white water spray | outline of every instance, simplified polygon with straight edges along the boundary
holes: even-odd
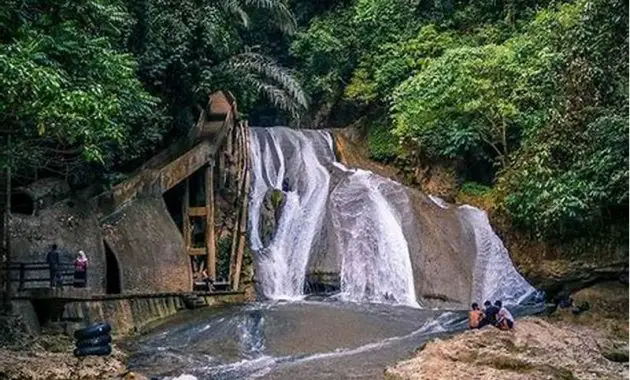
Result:
[[[461,222],[473,229],[477,251],[474,271],[472,299],[482,302],[486,300],[493,302],[497,300],[503,300],[504,304],[519,304],[537,291],[518,273],[514,266],[507,250],[500,239],[492,229],[486,213],[480,209],[467,205],[458,207]]]
[[[337,185],[331,194],[332,221],[336,232],[338,251],[343,253],[341,271],[341,299],[357,302],[376,302],[404,304],[419,308],[416,298],[411,263],[407,244],[402,227],[402,217],[390,203],[385,192],[395,187],[401,188],[397,197],[403,197],[408,206],[409,202],[403,188],[389,180],[364,170],[358,170]]]
[[[251,156],[253,180],[250,196],[250,233],[252,249],[257,252],[258,278],[265,296],[271,299],[295,299],[302,297],[306,268],[315,236],[320,230],[328,194],[330,175],[324,164],[331,161],[334,156],[331,149],[332,140],[329,134],[315,131],[298,132],[284,127],[265,129],[251,128],[251,139],[252,143]],[[266,193],[272,189],[281,189],[285,180],[290,186],[275,235],[268,247],[264,247],[259,234],[260,208]]]
[[[256,253],[258,283],[265,297],[271,299],[302,299],[309,260],[318,239],[328,239],[333,242],[340,260],[340,298],[355,302],[380,302],[418,307],[414,277],[421,275],[412,265],[408,243],[409,233],[422,234],[421,230],[410,230],[409,226],[414,225],[414,210],[405,187],[368,171],[348,169],[335,159],[332,137],[328,131],[304,130],[297,131],[282,127],[250,129],[252,173],[249,215],[251,249]],[[475,257],[470,299],[476,301],[501,299],[508,303],[519,303],[536,291],[516,270],[503,244],[493,231],[484,212],[471,206],[461,206],[456,209],[462,226],[474,236]],[[283,190],[285,197],[280,219],[269,245],[264,247],[259,231],[261,207],[266,194],[273,189]],[[445,213],[453,207],[437,197],[428,197]],[[340,179],[331,190],[331,172],[336,170]],[[322,227],[325,219],[333,228],[325,235]],[[451,236],[458,240],[462,236]]]

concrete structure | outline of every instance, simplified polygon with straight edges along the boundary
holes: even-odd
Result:
[[[62,252],[62,260],[70,264],[79,250],[85,251],[89,260],[87,289],[44,290],[49,286],[45,266],[38,270],[10,270],[9,290],[14,299],[58,300],[72,308],[69,298],[79,296],[87,303],[98,301],[110,294],[119,294],[125,299],[169,293],[176,295],[193,291],[193,279],[204,269],[211,280],[217,280],[216,197],[220,197],[225,209],[221,213],[238,215],[231,224],[233,240],[229,250],[233,257],[220,259],[221,263],[230,263],[229,278],[222,278],[233,291],[237,291],[241,282],[239,277],[245,249],[245,217],[248,187],[247,124],[238,120],[236,102],[230,93],[218,92],[210,95],[208,105],[189,134],[152,158],[108,192],[94,196],[83,194],[71,194],[63,181],[48,179],[14,191],[16,201],[8,217],[10,263],[44,263],[51,244],[57,244]],[[87,316],[85,320],[109,319],[109,313]],[[134,309],[116,304],[112,307],[117,310]],[[194,235],[202,240],[201,246],[195,243]],[[229,200],[220,194],[233,194]],[[206,227],[202,231],[197,231],[200,224]],[[202,268],[191,263],[203,262]]]

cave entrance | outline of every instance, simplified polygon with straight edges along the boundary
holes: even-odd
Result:
[[[106,294],[121,294],[121,281],[119,265],[118,261],[115,255],[106,242],[104,242],[105,251],[106,257]]]
[[[21,192],[17,192],[11,195],[11,213],[31,215],[34,213],[34,202],[30,195],[26,193]]]

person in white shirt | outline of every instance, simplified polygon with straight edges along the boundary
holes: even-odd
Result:
[[[511,313],[502,305],[502,301],[498,300],[495,302],[495,306],[500,310],[497,314],[497,322],[496,326],[502,330],[508,330],[514,328],[514,319]]]

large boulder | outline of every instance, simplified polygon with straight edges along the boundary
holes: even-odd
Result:
[[[628,365],[607,359],[601,347],[601,337],[597,332],[585,327],[550,323],[542,319],[530,317],[517,322],[515,330],[509,331],[501,331],[491,326],[478,330],[472,330],[446,340],[437,339],[428,343],[424,347],[414,358],[400,362],[386,370],[385,377],[390,380],[477,379],[515,380],[544,379],[623,379],[628,377]]]
[[[262,200],[260,215],[261,220],[259,225],[260,227],[259,235],[264,247],[268,246],[272,240],[276,232],[277,226],[279,222],[286,199],[284,192],[277,189],[269,189]]]

